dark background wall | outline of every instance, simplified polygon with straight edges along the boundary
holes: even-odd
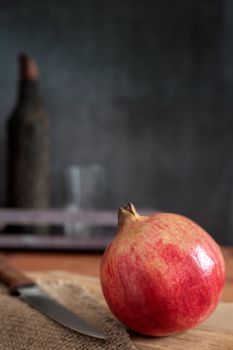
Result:
[[[17,74],[16,59],[19,52],[27,52],[37,60],[41,73],[41,91],[50,116],[51,132],[53,188],[53,206],[61,206],[60,185],[61,172],[70,164],[98,162],[107,168],[108,187],[105,205],[113,209],[130,200],[138,206],[178,212],[190,216],[211,232],[221,244],[233,244],[233,165],[232,161],[233,139],[233,5],[230,0],[180,0],[176,1],[128,0],[121,1],[107,0],[59,1],[13,0],[0,2],[0,158],[1,174],[0,183],[1,205],[5,204],[5,122],[16,100],[16,78]]]

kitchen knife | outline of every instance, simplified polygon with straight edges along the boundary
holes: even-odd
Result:
[[[107,336],[102,332],[96,329],[91,325],[80,317],[69,310],[64,306],[58,302],[54,299],[48,296],[43,290],[39,288],[35,282],[21,272],[9,265],[3,257],[0,257],[0,281],[7,285],[9,289],[9,293],[14,296],[18,296],[22,300],[42,313],[53,320],[61,324],[66,327],[83,334],[97,338],[103,339],[107,339]]]

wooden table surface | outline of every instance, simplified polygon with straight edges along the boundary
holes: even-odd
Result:
[[[101,256],[101,254],[70,253],[54,253],[16,252],[8,252],[4,253],[8,261],[14,266],[19,269],[27,271],[38,271],[61,270],[87,275],[94,276],[99,276],[99,267]],[[222,247],[223,254],[226,262],[227,271],[225,288],[224,289],[222,300],[227,301],[233,301],[233,247]]]

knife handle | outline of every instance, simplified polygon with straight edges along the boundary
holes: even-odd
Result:
[[[35,284],[31,279],[7,263],[6,259],[4,257],[0,256],[0,282],[4,283],[9,289],[10,294],[13,295],[17,295],[18,293],[18,288],[20,287],[31,286]]]

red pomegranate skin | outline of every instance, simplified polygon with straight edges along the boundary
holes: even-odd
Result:
[[[165,213],[159,213],[154,215],[146,217],[130,215],[119,226],[119,230],[115,238],[106,250],[101,261],[100,276],[103,294],[113,314],[124,324],[131,329],[143,334],[153,336],[164,336],[185,331],[195,326],[204,320],[213,312],[219,301],[224,284],[225,276],[225,264],[219,246],[202,228],[192,221],[180,215]]]

